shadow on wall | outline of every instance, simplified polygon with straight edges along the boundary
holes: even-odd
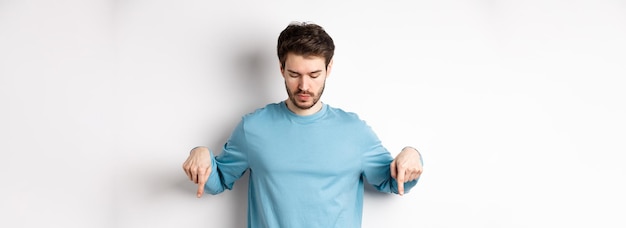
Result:
[[[218,129],[220,137],[212,139],[208,145],[219,155],[224,144],[240,120],[242,116],[266,105],[271,102],[277,102],[271,99],[277,94],[284,94],[284,91],[272,91],[272,83],[276,82],[272,78],[277,77],[278,69],[277,58],[272,51],[275,44],[271,42],[265,42],[258,37],[272,37],[273,35],[261,30],[254,30],[238,29],[234,31],[244,31],[247,33],[232,33],[222,34],[221,49],[215,50],[206,50],[210,53],[218,53],[220,61],[218,65],[223,67],[222,71],[232,73],[227,75],[207,75],[214,82],[219,82],[226,92],[222,94],[215,94],[215,96],[219,96],[226,100],[228,107],[219,107],[227,110],[228,113],[237,113],[226,119],[218,121],[221,125],[211,129]],[[250,39],[250,37],[255,37],[255,39]]]
[[[270,102],[276,102],[271,100],[273,94],[280,93],[285,91],[270,91],[270,77],[276,77],[276,73],[279,69],[271,69],[271,67],[277,67],[279,64],[270,64],[278,61],[270,57],[268,51],[267,42],[260,42],[259,39],[250,39],[250,37],[259,37],[261,33],[264,37],[268,32],[249,30],[243,30],[253,34],[227,34],[223,43],[223,49],[217,51],[223,57],[221,65],[225,67],[225,72],[232,72],[233,75],[209,75],[224,84],[224,88],[228,88],[230,96],[225,96],[224,99],[230,99],[228,107],[223,107],[234,113],[239,113],[228,120],[224,120],[225,126],[224,125],[217,129],[221,131],[219,139],[214,139],[211,143],[212,147],[216,155],[220,154],[224,144],[227,140],[231,132],[241,119],[242,116],[264,106]],[[234,185],[228,200],[232,200],[232,217],[227,219],[234,222],[234,227],[247,227],[247,221],[244,216],[247,211],[249,171],[246,172]]]
[[[285,95],[285,91],[275,91],[271,89],[277,81],[272,79],[279,77],[278,62],[275,52],[275,43],[258,37],[273,37],[274,33],[269,35],[266,31],[255,31],[253,30],[246,33],[235,34],[227,40],[224,40],[224,49],[218,51],[224,57],[222,64],[225,68],[226,72],[232,72],[234,75],[220,75],[220,82],[226,82],[232,96],[231,106],[226,108],[233,110],[240,114],[236,119],[238,123],[240,116],[251,112],[258,108],[263,107],[270,102],[277,102],[271,99],[277,94]],[[224,80],[224,76],[229,79]],[[251,40],[250,37],[256,37]]]

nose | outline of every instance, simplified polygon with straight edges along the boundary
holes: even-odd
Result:
[[[311,82],[309,77],[303,76],[299,78],[299,86],[298,88],[302,91],[308,91],[310,88]]]

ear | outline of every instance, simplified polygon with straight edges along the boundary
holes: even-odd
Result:
[[[280,74],[281,72],[281,77],[284,77],[284,69],[280,61],[280,59],[278,65],[279,63]]]
[[[332,58],[329,63],[326,69],[326,77],[328,77],[330,75],[334,61],[334,58]]]

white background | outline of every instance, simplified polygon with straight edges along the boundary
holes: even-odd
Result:
[[[624,167],[626,130],[626,2],[617,0],[467,1],[386,1],[382,4],[359,1],[192,1],[145,0],[37,1],[0,0],[0,227],[245,227],[247,177],[237,182],[233,191],[195,199],[195,187],[185,176],[180,166],[193,146],[206,145],[218,151],[243,114],[286,97],[275,53],[276,37],[290,21],[311,21],[322,25],[334,39],[337,47],[335,65],[322,100],[331,105],[360,114],[374,129],[394,156],[405,144],[417,147],[425,158],[425,171],[419,184],[405,197],[366,192],[363,227],[626,227],[626,171]]]

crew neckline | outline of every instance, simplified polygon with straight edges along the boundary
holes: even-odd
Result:
[[[281,101],[280,105],[282,110],[289,116],[289,118],[298,122],[305,123],[309,123],[318,119],[322,117],[326,114],[328,107],[327,103],[322,103],[322,107],[320,110],[313,114],[309,115],[299,115],[290,110],[287,106],[287,104],[285,101]]]

